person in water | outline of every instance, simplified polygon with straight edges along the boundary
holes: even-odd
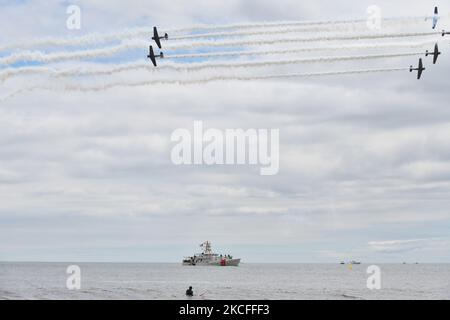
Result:
[[[193,295],[193,290],[191,285],[186,291],[186,296],[192,297]]]

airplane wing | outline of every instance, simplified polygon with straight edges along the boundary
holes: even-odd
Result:
[[[417,79],[420,80],[423,72],[423,69],[419,69],[418,72],[418,74]]]
[[[149,49],[149,56],[148,56],[149,58],[152,62],[155,67],[157,66],[156,59],[152,46],[150,46]]]
[[[157,27],[154,27],[154,35],[152,39],[156,42],[157,46],[161,49],[161,44],[159,36],[157,29]]]
[[[440,53],[439,52],[438,44],[436,44],[435,47],[433,60],[433,64],[436,64],[438,57]]]
[[[423,67],[423,63],[421,58],[419,61],[418,72],[418,74],[417,79],[420,80],[424,69]]]

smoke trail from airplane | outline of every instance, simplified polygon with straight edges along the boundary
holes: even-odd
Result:
[[[104,48],[84,50],[49,53],[47,54],[40,51],[28,51],[15,53],[8,56],[2,57],[0,59],[0,65],[8,65],[23,61],[30,61],[47,63],[90,58],[103,57],[109,57],[124,51],[133,49],[144,48],[148,47],[148,42],[143,41],[128,41],[116,46]]]
[[[363,29],[357,24],[347,24],[349,25],[337,26],[321,26],[317,27],[305,26],[292,26],[294,27],[287,26],[269,27],[261,29],[237,29],[237,31],[218,32],[208,33],[184,34],[186,35],[173,36],[169,37],[169,40],[192,40],[201,39],[224,38],[242,37],[247,36],[266,35],[271,34],[275,36],[292,33],[332,32],[353,32]]]
[[[151,80],[147,80],[134,82],[122,81],[106,84],[90,86],[82,86],[78,84],[65,85],[62,87],[41,87],[37,86],[21,89],[0,99],[0,103],[12,98],[22,93],[38,90],[63,91],[94,92],[103,91],[116,88],[125,87],[136,87],[158,85],[187,85],[204,84],[212,82],[227,81],[249,81],[287,79],[285,80],[294,79],[343,75],[368,74],[373,73],[396,72],[409,70],[409,68],[383,68],[381,69],[372,69],[348,70],[324,72],[310,73],[298,73],[271,75],[253,76],[243,76],[227,75],[229,76],[220,75],[197,79]]]
[[[151,64],[145,63],[129,64],[112,68],[108,70],[96,70],[88,69],[83,71],[79,70],[72,70],[71,72],[59,73],[59,75],[82,75],[111,75],[126,71],[144,69],[157,73],[163,72],[164,70],[185,71],[199,71],[209,69],[227,69],[246,68],[265,67],[285,65],[296,64],[321,63],[332,62],[365,60],[394,58],[410,56],[417,56],[423,54],[423,52],[412,52],[408,53],[381,54],[369,55],[347,56],[338,56],[296,59],[262,61],[240,62],[208,63],[189,64],[191,65],[181,64],[168,64],[155,68]]]
[[[349,26],[354,26],[367,21],[366,19],[355,19],[351,20],[305,21],[288,21],[253,23],[241,23],[225,25],[200,25],[188,27],[171,29],[164,29],[164,31],[175,35],[170,37],[172,39],[192,39],[218,37],[233,36],[236,32],[235,36],[252,35],[252,33],[244,34],[237,32],[224,31],[227,30],[269,29],[280,28],[279,32],[289,32],[290,28],[298,28],[297,32],[304,31],[323,31],[323,27],[328,28],[335,31]],[[123,31],[103,34],[99,33],[94,33],[77,37],[58,38],[54,37],[48,37],[40,39],[26,40],[1,46],[0,51],[7,51],[19,49],[26,49],[36,47],[53,46],[51,47],[66,46],[80,46],[87,45],[102,44],[114,41],[120,41],[134,39],[141,37],[146,37],[150,40],[153,32],[152,28],[147,27],[139,28],[127,29]],[[407,22],[416,23],[422,21],[426,17],[404,17],[402,18],[385,18],[381,20],[386,23],[393,22]],[[206,31],[222,31],[221,33],[215,34],[200,34]],[[257,34],[266,34],[269,32],[261,31],[253,31]],[[314,29],[306,29],[309,27],[317,27]],[[185,33],[201,33],[194,35]]]
[[[95,76],[111,76],[118,73],[139,70],[146,70],[155,73],[160,73],[166,70],[172,70],[180,72],[193,71],[199,71],[209,69],[225,69],[248,68],[267,67],[281,65],[318,63],[326,63],[350,61],[394,58],[412,56],[417,56],[425,53],[423,52],[409,52],[405,53],[380,54],[366,55],[340,56],[330,56],[311,58],[305,58],[282,60],[259,61],[243,62],[232,62],[216,63],[206,62],[188,65],[184,64],[166,64],[156,68],[148,63],[143,62],[122,64],[122,65],[112,67],[108,69],[97,69],[93,68],[85,69],[80,68],[65,70],[58,70],[45,67],[30,67],[26,68],[10,69],[0,74],[0,82],[4,81],[9,78],[14,76],[30,74],[47,74],[54,77]]]
[[[151,28],[135,28],[124,30],[126,31],[104,34],[94,33],[83,36],[62,38],[49,37],[28,41],[23,41],[19,43],[13,43],[0,47],[0,51],[8,51],[16,49],[23,49],[35,47],[54,46],[52,47],[65,46],[78,46],[108,43],[112,41],[119,41],[147,36],[150,41],[152,32],[153,32]]]
[[[153,28],[138,28],[134,29],[129,29],[122,32],[103,34],[95,33],[80,37],[58,38],[47,37],[40,39],[11,44],[0,47],[0,51],[8,51],[16,49],[25,49],[35,47],[52,47],[65,46],[70,47],[94,45],[95,44],[103,44],[114,41],[133,40],[145,38],[150,42],[153,32]],[[185,40],[204,39],[230,37],[236,37],[262,35],[266,35],[270,33],[275,35],[291,33],[328,31],[350,31],[349,27],[357,29],[357,25],[353,24],[344,25],[340,27],[332,26],[311,27],[307,25],[303,26],[293,26],[287,24],[283,25],[268,26],[266,28],[249,31],[239,31],[241,29],[237,27],[236,31],[189,34],[170,36],[170,40]],[[244,30],[250,30],[247,28],[241,28]],[[173,31],[167,30],[172,34]]]
[[[365,39],[378,39],[401,38],[423,37],[440,34],[436,32],[418,32],[414,33],[398,33],[376,34],[363,34],[347,36],[326,36],[302,38],[286,38],[270,39],[264,38],[252,40],[226,41],[214,41],[192,42],[177,44],[168,43],[167,47],[173,50],[180,49],[187,49],[201,47],[234,47],[245,46],[268,45],[295,43],[323,42],[338,41],[362,40]]]
[[[355,24],[366,23],[368,19],[351,19],[349,20],[334,20],[312,21],[282,21],[274,22],[252,23],[241,23],[225,25],[214,25],[216,26],[208,25],[201,25],[190,27],[171,30],[173,32],[192,32],[207,31],[241,29],[257,28],[278,27],[284,27],[291,26],[289,27],[302,26],[320,26],[327,25],[334,26],[350,24]],[[410,21],[415,23],[417,22],[421,22],[427,17],[423,16],[417,16],[415,17],[398,17],[382,18],[381,21],[389,23],[390,22],[406,22]]]
[[[5,57],[0,58],[0,65],[7,65],[23,61],[31,61],[48,63],[53,62],[100,57],[108,57],[127,50],[143,48],[148,46],[148,42],[144,40],[137,40],[133,41],[128,41],[116,46],[105,48],[85,50],[70,52],[59,52],[46,54],[39,51],[30,51],[15,53]],[[432,35],[436,35],[436,32],[424,32],[422,33],[407,33],[385,34],[370,34],[347,36],[320,37],[310,38],[294,38],[264,39],[237,41],[228,41],[222,42],[216,41],[196,42],[167,46],[171,49],[185,49],[199,47],[230,47],[277,44],[315,42],[327,41],[346,40],[379,39],[393,38],[420,37]]]
[[[223,32],[212,33],[198,34],[191,34],[178,36],[174,36],[170,37],[170,40],[185,40],[208,39],[214,38],[237,37],[263,35],[271,34],[275,36],[285,34],[292,33],[309,32],[313,32],[324,31],[324,28],[314,28],[296,27],[292,28],[284,27],[280,27],[275,29],[265,29],[258,31],[245,31]],[[332,31],[339,31],[334,28],[330,29]]]
[[[227,31],[207,33],[202,33],[188,34],[168,37],[171,40],[181,40],[202,39],[217,38],[232,37],[266,35],[270,33],[277,35],[290,33],[325,32],[347,32],[364,30],[366,27],[361,27],[360,22],[366,22],[366,20],[355,20],[346,24],[338,25],[334,24],[326,25],[301,25],[285,24],[287,25],[277,24],[273,26],[267,25],[263,28],[256,28],[252,27],[248,28],[238,28],[234,31]],[[410,23],[417,23],[417,21],[411,20]],[[388,28],[385,24],[383,28]],[[404,25],[405,21],[401,24]]]
[[[21,75],[34,74],[49,73],[53,73],[56,71],[43,67],[25,67],[23,68],[15,68],[7,69],[1,72],[0,73],[0,83],[1,83],[9,79],[9,78]]]
[[[241,77],[237,76],[220,76],[212,77],[204,79],[196,80],[177,81],[173,83],[184,84],[198,84],[216,81],[234,81],[232,80],[241,81],[261,80],[280,79],[287,79],[304,78],[317,77],[330,76],[341,75],[362,74],[392,72],[405,71],[410,69],[408,68],[385,68],[381,69],[369,69],[355,70],[333,71],[328,72],[306,73],[301,74],[301,73],[284,74],[276,75],[250,76],[245,76]]]
[[[191,65],[183,67],[167,65],[167,69],[174,69],[178,71],[197,71],[207,69],[216,69],[223,68],[227,69],[236,68],[243,68],[266,67],[273,66],[297,64],[320,63],[364,60],[377,59],[382,59],[403,57],[410,56],[417,56],[423,54],[422,52],[416,52],[412,53],[381,54],[369,55],[330,57],[305,58],[299,59],[278,60],[266,61],[239,62],[229,63],[213,63],[207,64]]]
[[[258,56],[284,54],[292,54],[306,52],[348,50],[371,49],[405,48],[420,48],[435,44],[434,40],[421,42],[407,42],[368,44],[370,43],[363,44],[336,46],[308,47],[276,50],[256,51],[243,51],[223,52],[201,53],[170,55],[166,55],[166,60],[177,59],[213,58],[249,56]],[[21,68],[11,68],[0,72],[0,83],[5,81],[10,78],[15,76],[29,74],[50,73],[56,76],[59,75],[76,75],[75,72],[63,71],[59,71],[45,67],[23,67]],[[72,53],[72,55],[65,56],[65,58],[82,57],[86,56],[82,50],[82,54]],[[113,54],[117,52],[116,50],[112,50]],[[77,70],[81,75],[82,71]]]
[[[269,33],[266,31],[233,31],[202,34],[187,34],[176,36],[177,33],[195,32],[202,31],[228,30],[265,29],[273,29],[272,32],[277,33],[285,33],[307,31],[319,31],[324,28],[307,29],[311,26],[317,26],[317,23],[287,22],[280,22],[276,23],[242,24],[215,26],[204,26],[190,27],[178,29],[168,29],[167,32],[176,35],[169,38],[172,40],[180,40],[208,38],[242,36],[261,35]],[[47,37],[41,39],[24,41],[5,45],[0,47],[0,51],[8,51],[16,49],[24,49],[36,47],[80,46],[100,44],[116,41],[131,40],[142,37],[147,37],[150,42],[153,32],[153,28],[140,28],[128,29],[124,31],[104,34],[96,33],[89,34],[84,36],[63,38]],[[357,20],[349,21],[345,23],[349,25],[355,24]],[[335,30],[332,23],[329,28]]]
[[[203,53],[181,54],[166,55],[164,59],[184,59],[207,58],[237,57],[244,56],[258,56],[269,55],[288,54],[319,51],[326,51],[370,49],[404,48],[419,48],[435,44],[436,41],[432,40],[433,41],[417,42],[416,43],[410,42],[385,43],[371,44],[360,44],[354,45],[334,46],[312,47],[307,47],[276,50],[254,51],[235,51],[221,52]]]

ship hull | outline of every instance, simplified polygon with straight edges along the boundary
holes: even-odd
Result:
[[[205,260],[192,262],[190,261],[186,261],[182,262],[183,266],[232,266],[236,267],[239,266],[240,262],[241,259],[228,259],[224,260],[217,260],[209,261]]]

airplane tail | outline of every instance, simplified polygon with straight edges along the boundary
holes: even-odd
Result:
[[[435,12],[434,10],[435,15],[438,15],[438,7],[435,7]]]
[[[413,66],[411,64],[410,68],[410,72],[414,71],[413,70]]]

